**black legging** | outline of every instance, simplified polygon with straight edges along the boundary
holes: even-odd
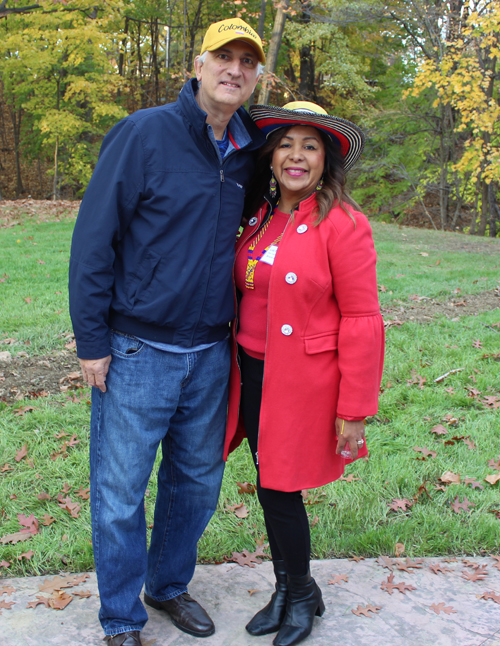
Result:
[[[264,366],[264,362],[247,355],[240,346],[239,350],[242,376],[241,409],[250,449],[257,471],[257,494],[263,510],[270,547],[273,560],[284,560],[287,574],[294,576],[302,576],[308,571],[310,554],[310,534],[308,520],[300,491],[294,492],[285,492],[261,487],[258,465],[256,459]]]

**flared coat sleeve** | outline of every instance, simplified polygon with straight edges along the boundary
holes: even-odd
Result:
[[[337,217],[329,220],[336,233],[329,238],[329,258],[334,294],[339,309],[340,317],[338,340],[338,363],[340,375],[337,408],[337,417],[348,420],[362,419],[377,412],[379,390],[383,367],[384,347],[384,326],[378,301],[376,270],[376,253],[373,242],[371,227],[365,216],[358,214],[355,223],[346,215],[340,218],[337,210]]]

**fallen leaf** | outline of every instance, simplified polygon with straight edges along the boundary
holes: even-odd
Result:
[[[56,519],[50,515],[48,514],[44,514],[43,518],[42,523],[44,526],[50,526]]]
[[[26,406],[24,407],[20,407],[20,408],[16,410],[15,416],[23,416],[28,412],[35,410],[37,410],[37,408],[32,406]]]
[[[446,491],[446,486],[443,485],[435,484],[434,487],[435,490],[444,491]]]
[[[10,543],[15,544],[18,542],[25,541],[31,538],[31,534],[24,532],[19,532],[3,536],[0,540],[1,543],[5,544]]]
[[[258,589],[249,589],[248,592],[251,597],[254,593],[255,593],[259,591]]]
[[[482,348],[482,342],[478,339],[477,339],[472,342],[472,346],[476,348]]]
[[[27,446],[25,443],[22,448],[17,450],[16,454],[15,459],[16,462],[20,462],[21,460],[27,456]]]
[[[339,480],[349,482],[357,481],[360,479],[354,477],[354,473],[353,475],[352,473],[347,476],[348,477],[340,476]]]
[[[471,503],[465,496],[463,502],[459,502],[459,497],[457,496],[454,501],[454,502],[450,504],[452,509],[456,513],[460,513],[461,510],[468,511],[470,511],[469,506],[475,507],[475,503]]]
[[[493,459],[488,462],[488,466],[493,468],[496,470],[500,470],[500,458],[496,459],[498,460]]]
[[[86,591],[78,591],[71,593],[75,596],[77,596],[83,599],[84,598],[88,598],[92,596],[91,592],[88,590]]]
[[[500,604],[500,594],[496,594],[493,590],[489,592],[484,592],[484,593],[480,595],[475,595],[480,599],[493,600],[495,603]]]
[[[12,469],[14,468],[9,465],[11,464],[5,463],[0,470],[1,473],[5,472],[14,470]]]
[[[5,609],[11,609],[11,607],[16,603],[13,601],[8,601],[0,600],[0,608]]]
[[[466,478],[464,482],[465,485],[471,485],[473,489],[479,488],[480,489],[484,489],[484,486],[482,485],[477,481],[476,481],[472,478]]]
[[[392,595],[394,589],[397,589],[400,593],[404,594],[408,591],[417,589],[414,586],[401,582],[397,584],[394,583],[394,574],[392,573],[388,576],[387,581],[383,581],[381,585],[381,589],[387,592]]]
[[[342,584],[340,583],[342,582],[348,582],[348,575],[346,574],[337,574],[339,575],[334,575],[333,578],[328,581],[328,585]]]
[[[0,562],[0,567],[6,568],[10,567],[11,563],[7,561],[3,560],[1,561]]]
[[[64,592],[59,591],[55,591],[49,598],[49,604],[51,608],[58,610],[62,610],[73,600],[72,596]]]
[[[437,575],[439,573],[450,572],[454,571],[453,570],[449,568],[443,567],[442,568],[440,564],[430,564],[429,567],[430,571]]]
[[[244,549],[241,553],[236,552],[232,552],[232,558],[226,558],[227,561],[231,562],[235,562],[242,566],[247,566],[253,568],[256,566],[254,565],[262,563],[262,559],[258,558],[255,553],[251,553]]]
[[[357,563],[361,561],[361,560],[365,560],[364,557],[356,556],[358,555],[353,555],[347,560],[352,561],[353,561]]]
[[[430,607],[430,609],[434,610],[435,613],[439,615],[442,611],[443,612],[449,615],[450,614],[458,612],[452,608],[454,607],[448,606],[444,606],[446,605],[442,602],[438,604],[433,603]]]
[[[34,601],[28,602],[27,608],[34,608],[41,604],[43,604],[47,609],[49,606],[49,598],[47,597],[41,596],[37,596],[36,599],[38,600]]]
[[[477,448],[473,440],[469,438],[465,438],[464,441],[464,442],[467,446],[469,450],[473,450]]]
[[[425,382],[426,384],[427,379],[417,374],[415,369],[412,369],[411,373],[412,377],[411,379],[407,379],[406,381],[408,385],[418,385],[419,389],[423,390],[424,386]]]
[[[500,556],[490,554],[490,557],[494,559],[497,562],[492,566],[494,567],[500,571]]]
[[[461,481],[460,474],[456,474],[450,471],[447,471],[439,478],[442,483],[447,484],[460,484]]]
[[[302,496],[304,505],[314,505],[319,504],[324,502],[326,495],[325,491],[319,490],[313,490],[311,491],[306,489],[301,491]]]
[[[352,613],[359,617],[364,616],[370,618],[374,618],[369,613],[373,613],[378,614],[378,611],[382,609],[382,607],[376,606],[369,604],[365,605],[367,606],[358,605],[356,609],[351,609]]]
[[[84,488],[84,486],[80,487],[79,491],[75,493],[75,496],[77,496],[85,500],[90,498],[89,491],[90,491],[90,487]]]
[[[70,497],[61,500],[58,496],[58,504],[62,509],[67,511],[70,515],[70,516],[74,518],[78,518],[81,510],[81,506],[77,503],[71,501]]]
[[[25,528],[21,532],[30,534],[34,535],[38,533],[39,522],[37,518],[32,513],[28,518],[23,514],[17,514],[19,524]]]
[[[439,424],[432,428],[430,432],[439,435],[443,435],[448,433],[447,429],[443,426],[443,425]]]
[[[28,560],[31,560],[35,553],[31,550],[28,551],[28,552],[20,554],[20,555],[16,557],[19,561],[21,561],[23,557],[24,558]]]
[[[405,549],[405,545],[402,543],[396,543],[395,548],[395,556],[398,557],[399,557],[404,553]]]
[[[496,409],[500,408],[500,399],[496,396],[486,396],[485,398],[480,401],[485,405],[485,406],[489,408]]]
[[[15,592],[15,588],[14,588],[10,586],[6,586],[2,588],[0,588],[0,595],[1,597],[4,593],[5,594],[9,596],[14,592]]]
[[[389,508],[395,511],[399,509],[405,511],[414,504],[413,503],[413,502],[407,499],[392,499],[392,502],[387,504],[391,507]]]
[[[414,452],[420,452],[425,457],[423,458],[431,457],[433,458],[437,456],[437,454],[435,451],[429,450],[425,447],[422,448],[418,447],[413,447]]]
[[[483,479],[493,486],[494,485],[500,480],[500,474],[491,474],[489,475],[488,475]]]
[[[463,571],[462,572],[462,578],[467,579],[465,580],[476,582],[474,581],[483,580],[487,575],[488,574],[484,572],[480,572],[478,573],[477,571],[471,572],[465,570]]]
[[[36,496],[39,500],[49,500],[52,498],[46,492],[42,491],[41,493]]]
[[[376,562],[384,568],[385,568],[389,569],[392,573],[393,569],[394,561],[390,558],[382,555],[379,557]]]
[[[241,494],[255,494],[257,490],[256,485],[248,483],[249,482],[240,483],[242,482],[237,482],[238,489],[238,493]]]

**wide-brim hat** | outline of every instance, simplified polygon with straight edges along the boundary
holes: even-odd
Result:
[[[259,62],[265,65],[265,54],[260,36],[244,21],[237,18],[236,19],[230,18],[212,24],[206,31],[202,45],[200,55],[207,51],[213,51],[232,41],[244,41],[250,44],[256,52]]]
[[[301,101],[287,103],[283,108],[265,105],[254,105],[250,107],[249,111],[252,118],[261,131],[268,137],[272,132],[280,128],[298,125],[305,125],[317,128],[329,135],[335,145],[339,147],[344,158],[344,168],[347,172],[358,160],[363,150],[366,138],[360,128],[350,121],[330,115],[321,107],[311,102]]]

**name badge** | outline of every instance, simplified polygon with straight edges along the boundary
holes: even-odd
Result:
[[[263,255],[260,259],[260,262],[263,262],[273,266],[274,262],[278,247],[277,245],[271,245]]]

